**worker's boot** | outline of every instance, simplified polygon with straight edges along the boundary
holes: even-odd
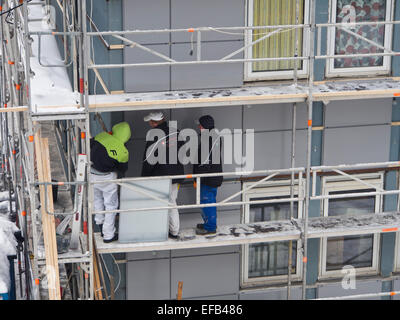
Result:
[[[204,226],[202,229],[198,228],[196,230],[196,234],[199,235],[203,235],[216,234],[216,230],[208,230],[204,229]]]
[[[103,224],[96,224],[100,231],[101,235],[101,237],[105,236],[103,234],[102,228],[103,230]]]
[[[118,240],[118,234],[116,233],[113,238],[109,239],[103,239],[104,244],[105,243],[108,243]]]

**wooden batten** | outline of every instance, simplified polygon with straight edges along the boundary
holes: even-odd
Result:
[[[42,224],[46,261],[46,265],[49,299],[52,300],[61,300],[61,295],[59,273],[58,259],[55,222],[54,216],[47,214],[45,206],[45,197],[47,197],[47,210],[50,212],[54,212],[52,191],[52,186],[44,187],[46,186],[40,186],[40,194],[41,210]],[[47,138],[41,138],[39,130],[35,135],[35,148],[36,164],[38,175],[38,182],[51,182],[50,160],[48,140]]]

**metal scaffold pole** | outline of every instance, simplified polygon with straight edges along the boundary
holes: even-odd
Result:
[[[295,166],[295,158],[296,136],[296,123],[297,103],[293,103],[292,114],[292,139],[291,162],[291,167],[294,168]],[[294,241],[290,240],[288,246],[288,272],[287,295],[287,300],[290,300],[291,296],[291,278],[293,246],[293,242]],[[299,40],[299,29],[295,29],[295,49],[294,56],[297,57],[298,56]],[[296,0],[295,6],[295,13],[296,25],[299,24],[300,3],[298,2],[301,0]],[[298,65],[299,59],[294,62],[294,85],[297,86],[298,70]],[[294,184],[295,176],[293,171],[291,174],[290,197],[293,198],[294,196]],[[290,219],[292,220],[294,216],[294,203],[292,200],[290,203]]]
[[[302,263],[303,270],[302,274],[303,278],[302,293],[302,299],[306,300],[307,274],[308,252],[308,222],[309,214],[310,192],[311,165],[312,137],[312,126],[313,104],[313,91],[314,71],[315,51],[314,53],[315,41],[315,0],[310,0],[309,3],[310,21],[310,25],[308,33],[309,45],[308,49],[309,51],[309,64],[308,68],[309,76],[308,82],[309,87],[308,92],[308,103],[307,108],[308,112],[307,135],[307,153],[306,168],[305,191],[305,197],[304,214],[303,216],[304,222],[302,238],[303,254]]]

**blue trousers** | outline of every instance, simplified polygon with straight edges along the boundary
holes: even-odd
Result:
[[[209,231],[213,231],[216,230],[217,226],[217,212],[216,207],[205,207],[203,208],[202,209],[202,217],[204,221],[204,229]],[[201,185],[200,192],[200,203],[203,204],[212,203],[216,203],[217,188],[216,187],[212,187],[205,185]]]

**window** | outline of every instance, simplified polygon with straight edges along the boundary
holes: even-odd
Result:
[[[344,266],[350,265],[357,269],[358,274],[376,273],[378,264],[379,236],[376,234],[368,234],[364,235],[356,235],[322,238],[321,253],[321,277],[332,277],[343,276],[341,271]],[[323,212],[324,216],[333,216],[358,215],[375,213],[381,211],[381,196],[375,195],[362,197],[353,197],[330,199],[323,199]],[[360,176],[357,177],[371,186],[352,180],[344,180],[343,177],[325,177],[323,180],[323,195],[334,195],[354,193],[375,192],[374,186],[381,188],[383,187],[383,174],[376,175]]]
[[[243,245],[242,256],[242,286],[249,286],[262,283],[281,282],[287,281],[288,276],[288,262],[290,241],[275,241],[271,242]],[[249,190],[245,195],[246,201],[257,200],[282,199],[282,202],[250,205],[246,206],[244,214],[244,223],[267,221],[284,220],[290,219],[291,207],[290,203],[283,200],[285,198],[290,198],[290,182],[287,181],[283,182],[271,182],[266,186]],[[297,241],[292,241],[292,258],[291,279],[295,280],[299,280],[301,276],[301,262],[300,243]],[[301,217],[302,201],[295,201],[293,204],[293,218]],[[298,183],[294,188],[294,196],[297,197],[298,193]],[[251,184],[247,184],[243,187],[247,188]]]
[[[270,58],[295,57],[296,39],[296,32],[298,37],[298,56],[302,56],[306,51],[305,43],[303,40],[305,32],[303,28],[291,29],[285,29],[249,47],[246,53],[247,57],[252,58]],[[292,25],[296,24],[296,0],[249,0],[248,7],[248,26]],[[292,78],[294,73],[294,69],[297,62],[298,74],[299,77],[306,75],[307,63],[305,60],[280,60],[278,61],[266,61],[245,63],[245,80],[253,80],[276,79]],[[249,30],[246,34],[246,45],[258,40],[277,29],[260,29],[256,30]],[[299,25],[308,20],[308,0],[299,0]]]
[[[328,27],[328,55],[342,55],[384,53],[383,48],[391,49],[392,25],[388,24],[370,25],[362,25],[352,26],[351,22],[391,21],[393,13],[392,11],[393,0],[332,0],[331,19],[332,23],[343,23],[345,26]],[[327,72],[328,76],[334,76],[359,75],[371,73],[374,74],[387,74],[390,70],[390,56],[369,56],[365,57],[350,57],[327,60]],[[363,40],[361,37],[367,38],[369,41]]]
[[[395,254],[395,270],[398,272],[400,272],[400,232],[397,232],[396,237]]]

